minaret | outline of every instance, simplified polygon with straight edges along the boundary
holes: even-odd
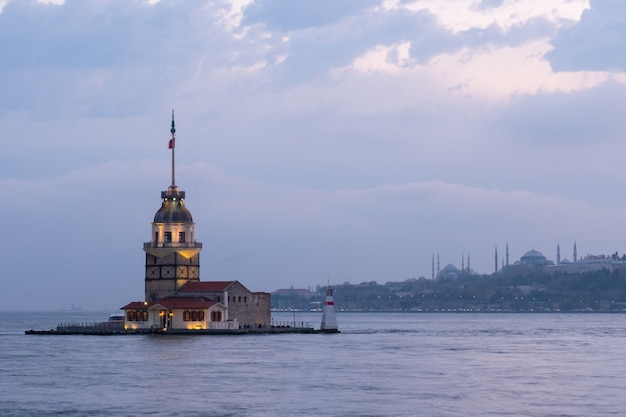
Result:
[[[576,242],[574,242],[573,253],[573,261],[576,262],[577,260],[577,249]]]
[[[462,254],[462,265],[461,272],[465,272],[465,261],[464,254]]]
[[[557,256],[556,254],[557,260],[557,265],[560,265],[561,261],[560,246],[560,244],[557,244]]]
[[[471,274],[470,263],[470,255],[468,252],[467,259],[467,273],[470,274]]]
[[[495,271],[497,274],[498,270],[498,260],[497,245],[495,248]]]
[[[328,285],[325,301],[323,309],[322,321],[321,322],[320,331],[324,333],[338,333],[338,327],[336,317],[336,310],[334,302],[332,287]]]
[[[440,271],[440,261],[439,252],[437,255],[437,276],[439,275]]]
[[[433,253],[432,258],[432,278],[434,281],[435,277],[435,258]]]
[[[509,252],[508,241],[506,244],[506,265],[508,268],[509,264]]]
[[[168,148],[172,151],[171,174],[171,184],[166,191],[161,192],[162,205],[156,213],[152,225],[152,241],[144,243],[144,249],[146,253],[145,276],[145,301],[153,301],[173,295],[181,286],[190,281],[199,281],[200,273],[199,254],[202,249],[202,244],[195,241],[193,217],[184,204],[185,192],[179,190],[175,183],[175,161],[174,157],[175,141],[175,132],[174,111],[172,110],[171,137]]]

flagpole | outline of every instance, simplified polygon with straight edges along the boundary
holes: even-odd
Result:
[[[172,114],[171,133],[172,137],[170,141],[172,153],[172,187],[175,187],[175,131],[176,133],[174,118],[174,110],[172,110]]]

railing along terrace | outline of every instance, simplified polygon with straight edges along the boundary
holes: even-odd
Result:
[[[272,323],[272,327],[287,328],[311,328],[312,326],[310,322],[300,321],[274,321],[273,319]]]
[[[181,199],[185,199],[185,191],[179,191],[176,193],[171,193],[168,191],[162,191],[161,194],[161,198],[163,198],[176,197]]]
[[[202,248],[202,242],[144,242],[144,249],[161,248]]]

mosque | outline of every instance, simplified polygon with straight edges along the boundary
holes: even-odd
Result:
[[[602,255],[587,255],[583,257],[579,257],[576,242],[573,243],[572,260],[562,259],[561,254],[560,244],[557,244],[556,251],[556,263],[548,259],[540,252],[534,249],[527,252],[517,261],[513,264],[509,264],[508,253],[508,243],[506,247],[506,262],[498,272],[508,275],[526,274],[535,272],[576,274],[599,271],[605,269],[612,272],[616,270],[626,269],[626,261],[618,259],[617,255],[610,256]],[[496,267],[497,265],[497,251],[496,253]]]
[[[576,274],[599,271],[605,269],[610,271],[621,270],[626,270],[626,256],[620,259],[616,254],[611,256],[603,255],[587,255],[579,258],[576,241],[573,248],[573,257],[571,261],[565,258],[561,258],[560,243],[556,248],[556,263],[550,260],[539,251],[534,249],[525,252],[518,261],[509,264],[509,247],[507,242],[505,257],[499,265],[498,251],[496,246],[494,257],[495,268],[493,272],[505,275],[523,275],[540,272]],[[436,262],[437,269],[435,273],[435,258],[433,254],[432,265],[432,279],[453,279],[465,274],[472,274],[470,267],[470,258],[468,253],[466,264],[464,255],[462,259],[460,270],[451,263],[440,269],[439,255],[437,255]]]
[[[151,229],[151,240],[142,246],[145,253],[145,296],[143,301],[131,302],[121,308],[125,311],[124,326],[126,330],[160,329],[165,331],[216,330],[232,330],[271,327],[271,294],[264,292],[252,292],[238,281],[200,281],[200,253],[203,245],[196,240],[192,215],[185,205],[185,191],[179,190],[175,182],[175,131],[174,112],[172,112],[171,137],[168,144],[171,151],[171,184],[166,191],[161,191],[161,205],[154,217]]]

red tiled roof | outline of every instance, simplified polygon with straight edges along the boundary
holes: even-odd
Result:
[[[151,307],[158,305],[162,306],[168,309],[204,309],[209,308],[218,303],[204,298],[190,297],[170,297],[168,298],[160,299],[152,303]]]
[[[236,281],[195,281],[193,282],[189,282],[181,287],[177,292],[217,292],[224,291],[231,285]]]
[[[138,301],[132,302],[121,308],[124,310],[146,310],[158,304],[166,308],[171,309],[195,308],[202,309],[209,308],[218,303],[202,297],[169,297],[148,303],[140,302]]]
[[[123,307],[120,308],[124,310],[131,309],[136,309],[134,310],[141,309],[147,309],[150,305],[140,301],[133,301],[135,302],[131,302]]]

